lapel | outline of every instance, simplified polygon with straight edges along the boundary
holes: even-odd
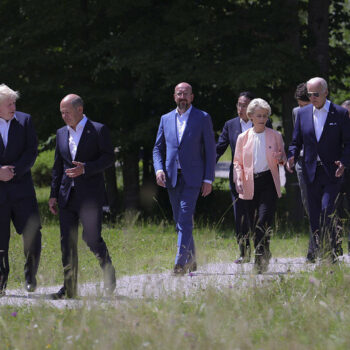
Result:
[[[0,156],[3,154],[5,149],[2,137],[0,134]]]
[[[84,146],[88,141],[89,143],[89,138],[91,134],[92,125],[89,119],[88,119],[85,125],[80,139],[77,148],[77,150],[75,158],[77,161],[79,158],[80,154],[84,148]]]
[[[69,132],[67,128],[67,126],[65,126],[62,130],[61,134],[62,134],[61,144],[59,145],[61,149],[61,153],[63,157],[64,155],[68,160],[72,161],[71,155],[69,147]]]
[[[334,116],[334,108],[332,103],[330,103],[329,111],[326,118],[325,123],[323,128],[322,133],[320,137],[319,142],[320,143],[325,136],[323,135],[326,135],[328,128],[329,130],[329,125],[332,120]]]
[[[181,145],[188,135],[192,126],[193,122],[193,115],[195,112],[194,113],[194,109],[193,105],[190,113],[191,114],[189,114],[185,129],[183,133],[183,135],[180,143],[178,144]],[[176,119],[175,117],[175,125],[177,131]],[[178,135],[177,138],[178,140]]]
[[[310,131],[308,133],[307,130],[305,130],[312,138],[315,143],[317,143],[317,138],[316,138],[314,122],[313,115],[313,106],[314,105],[310,104],[310,107],[306,107],[304,108],[309,108],[309,112],[308,110],[306,115],[304,116],[299,115],[299,118],[301,118],[301,122],[305,123],[306,128]]]
[[[16,118],[13,118],[10,125],[8,133],[8,139],[6,148],[4,148],[4,151],[5,154],[9,152],[16,143],[16,131],[18,127],[18,122]],[[3,146],[4,147],[3,141],[1,137],[1,142]]]

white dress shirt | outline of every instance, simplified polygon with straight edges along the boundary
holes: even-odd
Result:
[[[314,105],[313,110],[313,117],[315,133],[317,141],[319,141],[323,131],[324,126],[329,110],[330,105],[330,101],[326,99],[326,101],[322,108],[318,110]]]
[[[0,117],[0,132],[3,142],[5,148],[6,148],[8,141],[8,134],[11,123],[14,118],[16,118],[16,115],[14,115],[14,117],[10,120],[8,121]]]
[[[253,126],[252,122],[249,118],[247,122],[245,122],[241,117],[240,119],[241,126],[242,132],[242,133],[244,132]]]
[[[253,170],[254,174],[255,174],[269,170],[269,168],[266,156],[266,142],[265,131],[258,133],[252,130],[253,140],[254,140],[253,161]]]
[[[69,132],[69,147],[71,155],[72,160],[75,160],[75,158],[77,150],[80,140],[83,130],[87,121],[87,117],[84,115],[81,121],[77,124],[76,129],[77,130],[72,129],[71,127],[67,125],[67,128]]]

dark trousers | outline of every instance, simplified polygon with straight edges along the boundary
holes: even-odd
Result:
[[[240,250],[240,254],[242,257],[246,255],[247,248],[250,247],[249,232],[249,228],[247,210],[244,200],[240,199],[238,194],[235,189],[231,188],[231,193],[233,204],[233,208],[235,223],[235,227],[237,242],[239,246]]]
[[[187,186],[182,175],[178,174],[177,182],[175,188],[168,188],[168,193],[172,208],[174,220],[176,224],[176,230],[178,234],[177,251],[175,260],[175,264],[183,266],[188,263],[190,263],[192,259],[195,259],[195,246],[192,233],[193,225],[193,217],[195,210],[196,204],[200,190],[200,188]]]
[[[307,215],[309,215],[308,213],[307,194],[307,187],[303,174],[302,160],[303,161],[302,157],[299,157],[297,163],[295,164],[295,168],[298,180],[300,190],[301,198],[303,204],[304,210],[305,210]]]
[[[277,194],[272,175],[270,171],[262,173],[264,174],[254,179],[254,196],[252,200],[245,200],[246,207],[247,209],[249,226],[254,238],[254,243],[256,254],[264,254],[270,251],[269,250],[271,227],[273,222],[276,206]]]
[[[340,194],[339,199],[339,206],[338,204],[339,212],[339,216],[344,220],[342,221],[347,221],[345,226],[344,227],[345,232],[347,232],[347,236],[349,248],[350,248],[350,231],[349,227],[350,209],[350,173],[349,169],[345,169],[344,176],[342,182]],[[345,206],[345,202],[347,202],[347,207]]]
[[[331,183],[322,165],[317,167],[314,181],[310,184],[307,185],[308,206],[311,230],[308,253],[314,255],[322,248],[323,252],[331,252],[336,253],[338,240],[337,233],[337,227],[336,205],[340,190],[341,182]]]
[[[21,234],[23,239],[23,247],[25,258],[24,272],[26,281],[28,282],[32,282],[36,275],[40,259],[41,249],[41,225],[36,197],[28,197],[15,200],[8,199],[8,201],[0,206],[0,281],[1,290],[6,288],[9,271],[8,253],[10,237],[10,222],[12,221],[18,234]]]
[[[78,253],[77,252],[78,231],[79,219],[83,227],[83,232],[82,237],[90,249],[96,256],[103,271],[105,287],[114,289],[115,285],[115,271],[106,245],[101,235],[102,223],[102,207],[92,202],[85,202],[81,201],[75,190],[72,188],[68,203],[66,207],[60,208],[59,215],[60,221],[61,241],[62,261],[64,272],[64,286],[69,297],[75,296],[77,292]]]

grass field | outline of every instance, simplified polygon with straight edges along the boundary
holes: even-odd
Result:
[[[321,266],[316,272],[300,274],[292,278],[283,278],[260,285],[252,280],[249,288],[239,286],[218,291],[214,286],[188,297],[179,294],[159,300],[120,300],[114,306],[101,301],[100,305],[71,309],[60,310],[40,304],[34,307],[0,306],[0,349],[208,349],[348,349],[350,345],[350,269],[341,264]],[[129,215],[114,226],[104,225],[103,234],[110,251],[118,276],[145,273],[163,272],[172,269],[176,246],[176,237],[172,225],[167,223],[140,223],[135,215]],[[207,226],[196,227],[194,232],[199,266],[211,262],[231,262],[239,253],[232,233]],[[62,280],[58,222],[48,216],[43,225],[43,247],[38,279],[40,285],[60,284]],[[304,256],[307,245],[307,235],[278,232],[272,239],[272,256]],[[8,288],[20,288],[23,283],[23,257],[21,237],[13,233],[11,238],[10,259],[11,269]],[[102,276],[96,259],[80,238],[79,245],[79,283],[100,280]],[[39,201],[46,200],[47,191],[38,192]]]

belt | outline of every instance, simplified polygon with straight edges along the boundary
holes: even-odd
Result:
[[[322,161],[317,161],[316,164],[317,168],[319,166],[323,166],[324,165]]]
[[[256,179],[269,174],[270,172],[271,174],[270,170],[269,170],[262,172],[258,173],[254,173],[254,179]]]
[[[182,169],[180,168],[177,169],[177,173],[178,175],[182,174]]]

